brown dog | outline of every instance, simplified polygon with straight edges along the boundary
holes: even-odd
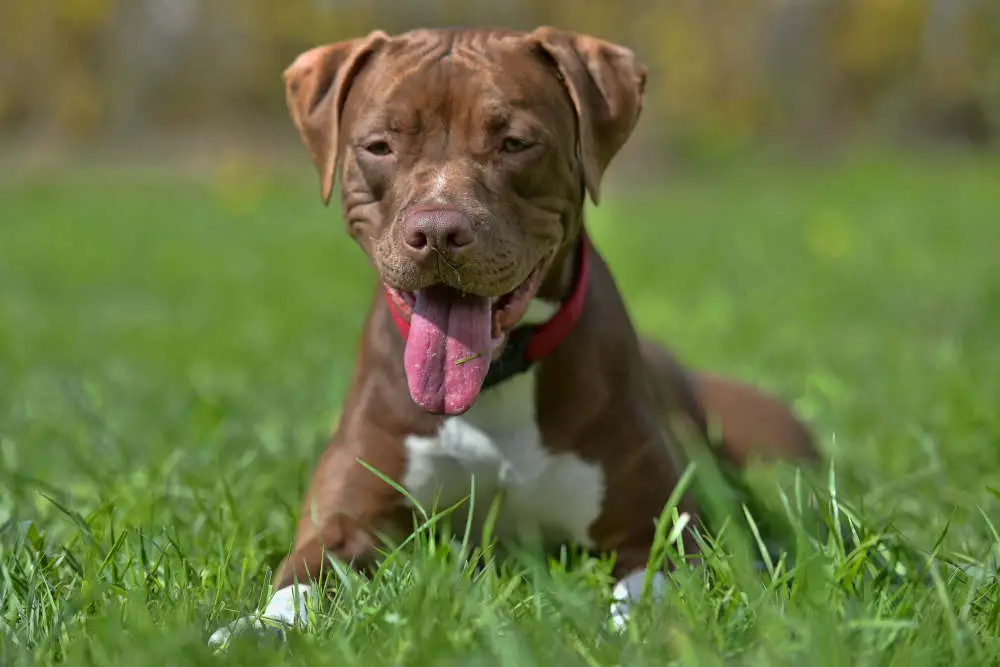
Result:
[[[379,534],[401,537],[413,526],[413,499],[426,509],[448,507],[469,496],[474,475],[476,496],[455,513],[463,525],[470,511],[474,537],[480,534],[494,500],[501,498],[493,534],[501,541],[556,546],[570,541],[598,553],[616,553],[613,618],[622,622],[649,559],[656,521],[676,484],[685,461],[673,425],[682,416],[705,435],[709,420],[721,425],[723,457],[740,466],[750,458],[817,458],[809,434],[784,405],[746,385],[686,371],[661,346],[637,336],[609,270],[586,237],[582,215],[587,192],[596,204],[604,171],[632,132],[640,113],[647,71],[629,49],[598,39],[544,27],[529,33],[501,30],[419,30],[392,37],[382,32],[306,51],[284,72],[290,113],[320,175],[322,199],[329,202],[339,169],[342,206],[349,233],[369,257],[381,281],[366,322],[355,372],[339,426],[314,475],[292,551],[278,571],[265,617],[292,623],[328,557],[363,568],[374,564]],[[244,619],[212,636],[215,644],[254,622]],[[409,492],[407,498],[366,466],[376,469]],[[685,497],[679,510],[697,518],[692,501]]]

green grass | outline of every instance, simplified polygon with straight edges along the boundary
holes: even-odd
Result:
[[[874,537],[896,535],[921,553],[964,554],[977,566],[965,574],[926,558],[897,582],[886,582],[871,549],[800,539],[791,571],[751,574],[734,521],[712,549],[706,571],[682,569],[669,599],[638,611],[633,632],[618,637],[606,627],[607,563],[585,562],[574,568],[513,560],[479,573],[423,539],[395,557],[370,586],[351,578],[317,612],[315,629],[284,644],[239,642],[215,657],[204,643],[211,630],[258,606],[270,573],[289,546],[305,482],[337,413],[373,281],[365,260],[344,234],[335,213],[320,206],[312,173],[304,168],[291,175],[234,165],[206,178],[123,171],[27,178],[0,190],[0,664],[95,665],[295,664],[572,665],[853,665],[999,664],[1000,587],[995,570],[1000,514],[1000,161],[940,157],[857,161],[823,167],[758,165],[666,179],[657,193],[609,189],[590,219],[595,241],[612,265],[637,322],[698,366],[739,375],[787,397],[814,424],[836,475],[815,480],[821,491],[775,479],[791,505],[817,497],[820,516],[855,508]]]

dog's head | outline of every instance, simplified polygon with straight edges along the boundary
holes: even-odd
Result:
[[[503,347],[507,332],[521,320],[560,253],[579,236],[585,191],[597,202],[602,174],[633,130],[641,109],[646,70],[629,49],[599,39],[543,27],[529,33],[500,30],[419,30],[392,37],[382,32],[305,51],[285,72],[286,96],[293,120],[319,172],[324,203],[330,200],[338,171],[344,214],[350,233],[369,256],[398,308],[411,319],[405,362],[412,397],[429,412],[454,414],[466,411],[475,399],[492,358]]]

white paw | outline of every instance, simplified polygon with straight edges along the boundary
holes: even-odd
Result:
[[[259,635],[274,634],[278,640],[284,641],[286,637],[286,628],[293,627],[304,629],[307,624],[307,599],[311,589],[309,585],[296,584],[276,591],[261,614],[243,617],[213,633],[208,641],[210,647],[219,648],[226,646],[232,638],[252,630]]]
[[[639,570],[624,577],[615,584],[612,595],[613,601],[610,608],[611,624],[615,631],[620,632],[624,630],[629,619],[631,604],[638,603],[641,598],[643,584],[646,574],[646,570]],[[662,596],[666,581],[665,575],[659,571],[655,571],[649,586],[654,599],[658,599]]]

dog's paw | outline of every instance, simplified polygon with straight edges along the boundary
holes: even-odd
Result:
[[[284,628],[280,625],[281,621],[251,616],[246,616],[238,619],[227,626],[218,629],[209,637],[208,644],[212,649],[224,649],[234,638],[251,632],[260,637],[264,637],[272,633],[277,641],[283,641],[287,638]]]
[[[632,604],[638,603],[641,597],[643,584],[646,574],[646,570],[640,570],[624,577],[615,584],[612,594],[613,601],[610,607],[610,622],[613,629],[617,632],[622,632],[627,625],[630,615],[630,609]],[[666,583],[666,577],[661,571],[655,571],[650,584],[650,592],[654,600],[662,597]]]
[[[234,637],[252,632],[260,636],[272,635],[279,641],[284,641],[287,637],[286,631],[290,628],[304,629],[307,625],[307,601],[311,586],[296,584],[276,591],[260,615],[246,616],[238,619],[229,625],[219,629],[211,635],[208,641],[209,646],[216,649],[225,648]]]

